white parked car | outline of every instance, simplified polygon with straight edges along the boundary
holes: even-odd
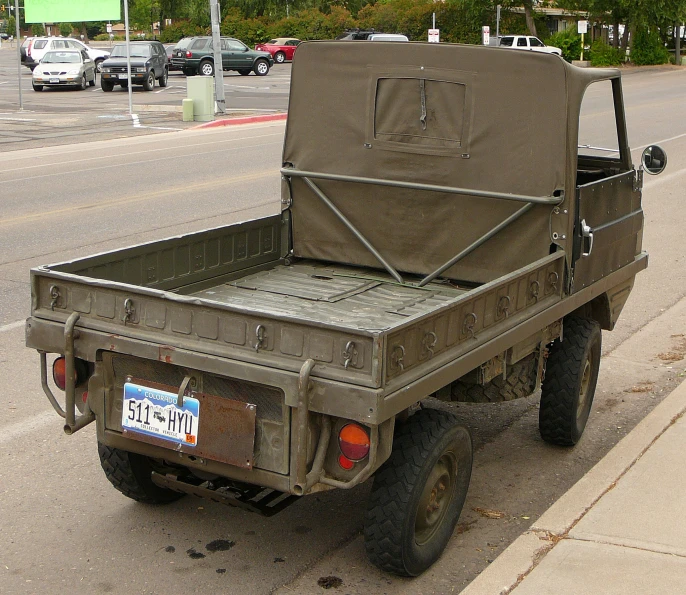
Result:
[[[95,87],[96,75],[94,61],[89,58],[85,50],[77,50],[67,49],[48,51],[33,70],[32,85],[34,90],[40,92],[45,87],[75,87],[85,90],[88,84]]]
[[[73,50],[86,51],[90,59],[95,63],[96,69],[99,73],[101,63],[110,56],[109,52],[89,47],[79,40],[70,38],[50,37],[35,37],[29,39],[21,48],[21,63],[28,67],[32,71],[48,51],[59,50]]]
[[[559,55],[561,56],[561,49],[553,46],[547,46],[535,36],[515,35],[508,35],[501,38],[499,46],[501,47],[522,50],[527,50]]]
[[[367,38],[368,41],[396,41],[405,42],[410,41],[406,35],[398,34],[374,33]]]

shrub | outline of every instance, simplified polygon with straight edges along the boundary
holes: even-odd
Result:
[[[547,39],[547,45],[558,47],[562,52],[562,57],[569,62],[580,59],[581,51],[581,38],[574,28],[568,28],[567,30],[555,33]]]
[[[208,33],[207,30],[186,20],[182,20],[166,26],[160,34],[159,38],[162,43],[175,43],[186,37],[190,37],[198,35],[204,35]]]
[[[669,53],[662,42],[656,29],[652,30],[646,26],[641,26],[637,28],[632,44],[630,56],[632,62],[637,65],[645,65],[664,64],[669,61]]]
[[[592,66],[597,67],[602,67],[617,66],[621,65],[625,53],[623,50],[614,48],[605,43],[601,40],[596,40],[592,45],[590,49],[589,56]]]
[[[31,32],[32,36],[45,36],[45,30],[44,26],[40,23],[35,23],[31,25]]]
[[[93,40],[98,41],[109,41],[110,39],[110,35],[106,33],[102,33],[97,35],[93,38]],[[125,41],[125,36],[117,35],[113,36],[113,41]]]

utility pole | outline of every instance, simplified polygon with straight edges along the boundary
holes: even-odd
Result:
[[[226,106],[223,79],[223,65],[220,32],[220,8],[218,0],[210,0],[213,53],[214,57],[215,91],[216,114],[226,114]]]

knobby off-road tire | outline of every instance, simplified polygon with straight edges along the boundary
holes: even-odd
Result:
[[[451,399],[460,402],[485,403],[492,403],[512,400],[529,396],[533,393],[536,387],[537,363],[537,354],[535,353],[512,365],[507,367],[507,378],[503,379],[501,374],[484,385],[470,383],[458,380],[451,384]]]
[[[470,480],[472,464],[472,440],[467,429],[459,425],[453,415],[429,409],[419,411],[396,431],[391,456],[376,473],[364,521],[364,535],[366,551],[371,562],[381,569],[402,576],[418,576],[440,557],[452,534],[463,506]]]
[[[140,502],[151,504],[165,504],[178,500],[183,494],[159,487],[152,482],[151,475],[153,468],[148,458],[144,456],[114,448],[98,443],[98,451],[102,468],[107,478],[117,490],[127,497]]]
[[[556,340],[550,348],[543,382],[539,415],[539,428],[542,438],[547,442],[558,445],[569,446],[576,444],[583,434],[591,409],[597,382],[601,352],[601,330],[598,323],[592,320],[568,316],[563,323],[563,340]]]

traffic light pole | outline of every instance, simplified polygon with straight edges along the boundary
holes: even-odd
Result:
[[[20,49],[21,45],[19,9],[19,5],[18,0],[15,0],[15,18],[16,32],[17,54],[18,85],[19,93],[19,108],[21,112],[23,109],[23,102],[21,82],[21,51]]]

